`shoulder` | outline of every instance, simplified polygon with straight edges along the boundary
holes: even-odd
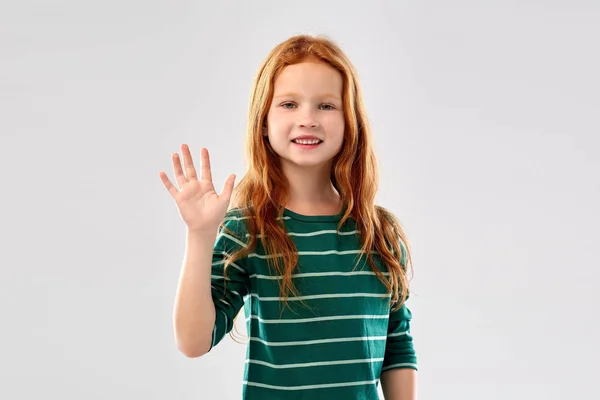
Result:
[[[228,210],[219,229],[221,232],[225,228],[230,231],[241,237],[245,236],[248,231],[249,218],[251,218],[251,213],[248,208],[236,207]]]
[[[401,259],[400,261],[403,266],[406,262],[406,244],[404,240],[404,230],[401,221],[394,212],[384,207],[379,205],[375,205],[377,213],[376,213],[381,222],[391,225],[393,234],[393,238],[388,238],[399,243],[401,250]]]
[[[390,210],[380,205],[375,204],[377,205],[374,206],[375,210],[375,215],[379,222],[388,224],[397,225],[398,223],[398,219],[394,213]]]
[[[232,208],[230,208],[227,212],[225,216],[224,221],[241,219],[247,216],[248,208],[236,207]]]

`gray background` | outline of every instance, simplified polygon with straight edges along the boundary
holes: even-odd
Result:
[[[188,142],[198,163],[200,146],[211,151],[215,184],[219,191],[229,173],[244,174],[243,140],[250,87],[257,67],[273,46],[295,33],[327,34],[342,46],[358,70],[373,128],[382,175],[377,202],[393,210],[405,225],[413,247],[415,293],[409,303],[414,315],[413,332],[418,353],[420,399],[598,399],[599,324],[598,317],[600,167],[599,78],[600,5],[594,1],[389,1],[216,2],[122,1],[1,2],[0,11],[0,161],[2,169],[0,279],[1,292],[0,399],[239,399],[246,348],[227,339],[203,359],[188,359],[176,351],[171,314],[184,248],[185,227],[157,174],[163,170],[172,177],[170,154]]]

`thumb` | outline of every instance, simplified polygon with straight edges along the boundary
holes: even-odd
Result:
[[[223,188],[223,190],[220,197],[221,197],[228,203],[230,201],[234,186],[236,175],[232,173],[225,182]]]

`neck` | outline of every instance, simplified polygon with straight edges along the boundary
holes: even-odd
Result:
[[[329,166],[307,167],[288,167],[283,169],[289,183],[289,200],[285,207],[289,209],[300,210],[306,212],[324,210],[339,210],[340,204],[340,199],[339,194],[331,182]]]

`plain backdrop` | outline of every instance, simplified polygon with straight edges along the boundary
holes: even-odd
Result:
[[[172,200],[157,176],[160,170],[172,177],[170,155],[187,142],[198,164],[200,147],[209,148],[218,192],[228,174],[245,172],[244,138],[250,88],[258,67],[274,45],[297,33],[326,34],[343,48],[359,72],[382,174],[377,202],[393,211],[405,225],[413,250],[412,330],[419,359],[419,399],[549,399],[600,399],[599,247],[600,199],[600,55],[600,4],[595,1],[236,1],[2,1],[0,8],[0,158],[1,168],[0,249],[0,399],[240,399],[245,347],[227,338],[205,358],[188,359],[176,350],[171,314],[184,250],[185,229]]]

